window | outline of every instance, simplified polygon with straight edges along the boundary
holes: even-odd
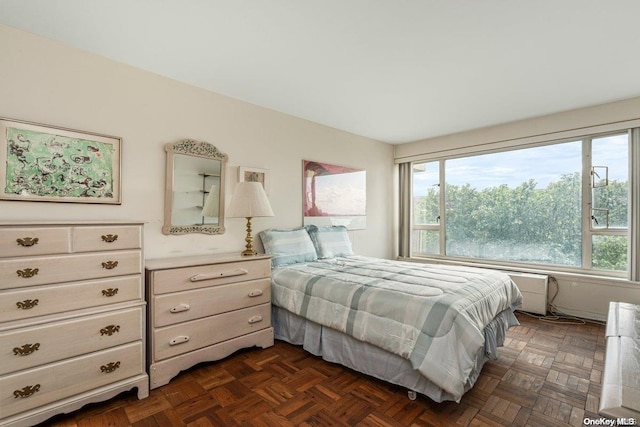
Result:
[[[628,252],[629,174],[628,168],[629,158],[629,137],[625,134],[595,138],[591,139],[591,165],[589,186],[591,190],[590,236],[591,256],[585,260],[585,264],[591,263],[591,268],[602,270],[617,270],[626,271],[628,267]]]
[[[629,133],[625,131],[614,134],[589,136],[524,148],[412,163],[412,223],[411,244],[412,256],[444,256],[466,259],[523,264],[550,265],[570,269],[626,272],[628,268],[629,224]]]
[[[412,165],[412,174],[413,186],[412,190],[413,221],[412,236],[411,240],[413,253],[427,254],[438,254],[440,251],[440,220],[441,216],[440,209],[440,183],[439,162],[430,162],[426,163],[419,163]]]

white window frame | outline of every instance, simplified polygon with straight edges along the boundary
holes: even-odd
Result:
[[[592,179],[591,172],[593,166],[591,156],[593,139],[609,135],[619,135],[624,132],[614,132],[606,134],[588,136],[583,139],[582,152],[583,157],[582,162],[583,167],[582,176],[582,264],[582,270],[593,271],[593,236],[628,236],[628,262],[631,263],[630,252],[630,224],[625,228],[608,227],[604,228],[597,228],[593,227],[591,216],[592,214]],[[629,140],[628,149],[629,150],[628,157],[630,159],[630,149],[632,142],[632,129],[627,131]],[[629,206],[632,198],[630,192],[627,197]],[[630,172],[628,178],[630,184],[631,179]],[[630,220],[631,216],[629,213],[628,217]]]
[[[413,223],[413,209],[411,209],[409,235],[411,252],[410,258],[428,258],[460,260],[464,262],[490,265],[512,266],[522,269],[535,269],[554,270],[571,273],[579,273],[597,276],[625,278],[632,281],[640,281],[640,267],[637,260],[640,250],[638,246],[640,238],[640,129],[640,120],[630,122],[613,124],[563,132],[541,137],[534,137],[515,140],[509,144],[504,141],[493,144],[485,144],[476,148],[458,149],[421,156],[413,156],[410,160],[411,164],[439,161],[440,184],[439,199],[440,222],[436,225],[417,225]],[[549,145],[566,142],[570,140],[582,140],[582,180],[582,267],[570,267],[547,264],[533,264],[484,259],[452,257],[446,255],[446,226],[445,203],[446,194],[445,175],[445,161],[450,159]],[[597,137],[624,133],[629,132],[629,166],[628,227],[596,229],[592,227],[591,216],[592,197],[591,184],[591,140]],[[623,235],[628,237],[628,267],[627,272],[592,269],[592,239],[594,235]],[[426,230],[439,231],[439,254],[434,255],[417,254],[413,252],[412,234],[414,230]],[[408,185],[413,195],[412,179]]]
[[[414,163],[438,163],[439,181],[439,218],[437,224],[416,224],[414,217],[413,202],[412,205],[410,215],[410,242],[411,257],[414,257],[412,241],[412,231],[416,230],[435,231],[439,231],[439,254],[444,254],[445,252],[444,226],[446,225],[445,210],[444,212],[445,202],[444,179],[444,160],[437,160],[439,161],[412,162],[412,169]],[[410,188],[410,194],[413,195],[413,178],[409,184]]]

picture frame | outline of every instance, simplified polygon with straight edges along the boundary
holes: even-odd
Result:
[[[330,226],[343,225],[350,230],[366,229],[366,169],[349,167],[308,160],[303,160],[303,207],[303,225]]]
[[[112,136],[5,118],[0,118],[0,200],[61,202],[121,205],[121,138]]]
[[[268,181],[269,170],[257,168],[240,166],[238,169],[238,182],[258,182],[262,183],[266,193],[268,193],[268,189],[269,179]]]

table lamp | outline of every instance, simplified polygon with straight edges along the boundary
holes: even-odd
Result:
[[[251,233],[251,220],[255,217],[267,217],[274,216],[273,212],[262,184],[258,182],[245,182],[237,182],[227,213],[227,217],[238,218],[246,218],[247,222],[246,228],[247,234],[245,239],[246,245],[246,250],[242,252],[242,256],[252,256],[257,254],[253,249],[252,243],[253,239]]]

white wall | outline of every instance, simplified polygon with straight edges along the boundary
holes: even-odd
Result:
[[[492,126],[460,133],[452,134],[395,146],[394,158],[399,159],[410,158],[414,156],[426,153],[434,153],[477,146],[485,144],[492,144],[496,146],[508,145],[510,140],[536,137],[541,138],[548,134],[632,120],[640,119],[640,97],[636,97],[591,107],[567,111],[554,114]]]
[[[640,115],[640,97],[585,108],[545,116],[434,138],[396,146],[394,156],[398,162],[411,160],[427,153],[450,152],[456,150],[470,150],[481,145],[496,147],[503,147],[513,145],[517,139],[545,138],[546,134],[580,129],[589,127],[639,119]],[[582,317],[602,320],[606,319],[609,301],[619,301],[640,304],[640,283],[581,274],[568,274],[550,270],[537,272],[553,275],[558,281],[558,291],[554,303],[560,311]],[[550,296],[554,295],[557,287],[550,285]]]
[[[25,220],[110,220],[121,219],[145,221],[145,254],[147,258],[241,251],[244,247],[245,223],[243,219],[226,218],[226,234],[216,236],[200,235],[166,236],[162,234],[165,172],[165,144],[187,138],[210,142],[229,156],[226,189],[228,203],[237,178],[237,166],[245,166],[268,169],[270,173],[270,199],[276,217],[253,219],[254,232],[273,227],[293,227],[302,225],[302,160],[307,159],[367,169],[367,229],[350,232],[355,251],[360,254],[379,257],[390,257],[392,253],[393,185],[393,149],[391,145],[361,137],[229,98],[131,67],[5,26],[0,25],[0,117],[22,120],[121,137],[123,141],[122,205],[0,201],[0,221]]]

